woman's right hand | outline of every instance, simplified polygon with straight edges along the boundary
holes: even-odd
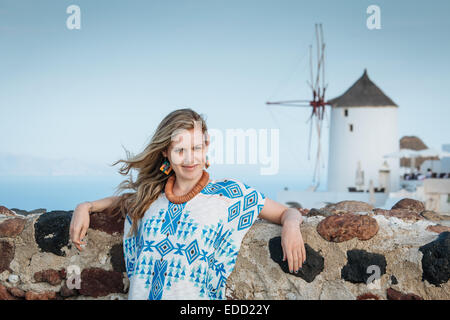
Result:
[[[86,245],[86,243],[82,241],[84,238],[89,227],[90,217],[90,203],[86,202],[87,203],[82,203],[77,206],[72,214],[72,218],[70,226],[70,239],[81,252],[82,250],[81,245]]]

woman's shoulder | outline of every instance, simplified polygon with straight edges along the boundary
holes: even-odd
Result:
[[[234,188],[245,189],[249,189],[252,187],[239,179],[232,178],[226,177],[228,178],[223,178],[212,180],[210,181],[209,185],[214,189],[221,188],[219,189],[227,188],[225,189]]]
[[[211,179],[211,183],[216,184],[225,185],[229,185],[238,184],[248,188],[249,186],[245,183],[239,179],[232,178],[226,177],[228,178],[223,178],[212,180]]]
[[[247,183],[240,179],[226,177],[228,178],[224,178],[213,180],[210,182],[208,190],[217,193],[222,193],[226,190],[226,193],[230,193],[234,196],[244,196],[250,193],[254,192],[260,194],[263,199],[265,196],[259,192],[251,185]]]

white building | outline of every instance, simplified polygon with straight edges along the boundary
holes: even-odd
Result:
[[[384,192],[397,191],[399,187],[399,159],[386,159],[382,156],[399,150],[398,121],[398,106],[375,85],[369,78],[366,69],[362,76],[342,95],[328,101],[331,106],[328,170],[328,192],[345,192],[359,190],[368,191],[371,179],[375,188],[379,189],[384,188]],[[357,179],[358,165],[360,169]]]

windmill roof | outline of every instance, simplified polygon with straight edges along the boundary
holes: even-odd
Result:
[[[367,74],[367,70],[365,68],[363,75],[342,95],[328,101],[328,103],[336,107],[344,106],[346,107],[377,106],[394,106],[398,107],[382,90],[371,81]]]
[[[428,148],[426,144],[419,138],[415,136],[403,136],[400,140],[400,149],[402,149],[423,150]]]

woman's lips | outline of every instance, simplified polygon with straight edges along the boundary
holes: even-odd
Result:
[[[182,166],[184,169],[191,170],[195,169],[197,165],[194,165],[190,166]]]

